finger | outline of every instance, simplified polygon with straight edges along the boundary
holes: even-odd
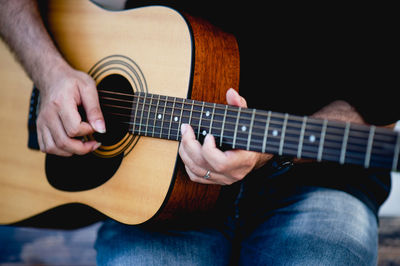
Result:
[[[238,106],[240,107],[247,108],[247,103],[245,99],[239,95],[237,91],[231,88],[227,91],[226,95],[227,103],[230,105]]]
[[[207,175],[207,170],[203,169],[202,170],[202,174],[197,174],[187,167],[188,168],[185,168],[191,181],[204,184],[226,185],[230,185],[235,182],[233,181],[235,180],[230,179],[225,176],[212,171],[210,171],[209,176],[208,178],[205,178],[206,173]]]
[[[83,155],[88,153],[98,148],[100,144],[95,141],[90,141],[84,142],[81,140],[69,137],[66,133],[60,120],[58,120],[58,123],[53,124],[52,128],[49,130],[52,137],[54,141],[57,152],[61,151],[72,154]],[[50,152],[53,153],[55,152]]]
[[[182,160],[184,164],[186,169],[189,169],[191,173],[193,173],[194,176],[200,177],[205,175],[207,171],[203,169],[211,169],[209,165],[203,165],[201,166],[194,162],[190,156],[188,156],[184,149],[180,150],[180,155]]]
[[[45,146],[43,140],[43,136],[41,130],[39,130],[38,126],[37,129],[37,138],[40,150],[40,151],[45,152]]]
[[[216,147],[215,139],[212,135],[208,134],[204,140],[203,149],[203,156],[209,165],[219,173],[222,175],[222,176],[219,182],[226,184],[230,184],[239,180],[243,178],[253,166],[253,160],[251,157],[249,152],[241,150],[231,150],[223,152]]]
[[[197,141],[193,130],[191,126],[187,124],[182,124],[181,129],[182,136],[181,141],[181,149],[184,150],[188,157],[195,161],[197,165],[200,165],[204,163],[204,160],[201,155],[201,150],[202,150],[200,142]]]
[[[62,124],[67,135],[72,138],[72,137],[85,136],[93,133],[93,128],[87,123],[82,121],[81,116],[78,111],[76,103],[71,100],[65,102],[58,114],[60,118]]]
[[[96,87],[94,81],[88,79],[84,84],[80,85],[80,91],[82,103],[86,113],[86,115],[90,125],[99,133],[105,133],[106,131],[104,118],[100,106],[99,99]]]
[[[60,156],[68,157],[73,155],[71,154],[73,153],[65,151],[57,147],[57,146],[54,140],[50,131],[47,127],[46,127],[42,129],[41,137],[42,135],[42,143],[43,147],[41,149],[43,152]]]
[[[205,184],[218,184],[210,179],[207,179],[202,176],[199,176],[194,173],[191,169],[186,166],[185,167],[186,171],[191,181],[198,183]]]
[[[206,161],[211,167],[211,168],[216,170],[217,172],[225,174],[223,175],[225,176],[229,176],[229,172],[226,172],[231,170],[226,167],[227,164],[232,165],[232,163],[228,157],[227,158],[227,153],[223,152],[216,147],[215,139],[214,138],[211,134],[207,134],[204,140],[204,142],[202,148],[203,156]]]

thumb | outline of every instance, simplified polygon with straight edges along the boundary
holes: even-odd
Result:
[[[231,88],[227,91],[226,95],[227,103],[230,105],[232,105],[247,108],[247,103],[245,99],[239,95],[237,91]]]
[[[105,133],[106,131],[105,123],[103,115],[100,107],[99,100],[96,87],[93,81],[83,87],[80,91],[82,103],[89,123],[97,133]]]

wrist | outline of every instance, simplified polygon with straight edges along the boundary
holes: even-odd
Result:
[[[73,71],[72,67],[60,56],[54,56],[54,57],[41,61],[42,66],[37,68],[39,69],[36,72],[33,76],[34,82],[42,93],[52,88],[55,87],[55,83],[56,84],[70,75],[71,71]]]

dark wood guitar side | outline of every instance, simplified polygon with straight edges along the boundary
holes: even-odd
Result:
[[[238,46],[234,36],[224,32],[204,20],[185,14],[185,17],[191,27],[194,41],[194,45],[195,59],[190,98],[196,100],[226,104],[226,90],[229,88],[239,89],[239,83],[240,63]],[[159,220],[170,220],[179,219],[194,214],[199,215],[208,213],[215,205],[220,194],[221,186],[214,186],[198,184],[190,181],[184,168],[183,164],[179,161],[173,186],[165,205],[155,218]]]

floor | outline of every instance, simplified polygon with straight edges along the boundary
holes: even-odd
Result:
[[[51,230],[26,228],[0,227],[0,265],[4,266],[9,265],[55,265],[59,266],[68,265],[95,265],[95,259],[96,253],[93,246],[96,236],[96,232],[101,224],[98,223],[81,229],[69,231]],[[389,266],[400,265],[400,217],[393,218],[389,217],[382,217],[379,236],[379,266]]]
[[[379,260],[378,265],[383,266],[389,266],[400,265],[400,217],[393,218],[387,217],[381,217],[380,221],[379,242]]]
[[[55,265],[59,266],[68,265],[96,265],[95,261],[96,253],[93,247],[97,231],[100,225],[99,222],[95,224],[78,230],[54,230],[26,228],[0,227],[0,265],[33,265]]]

